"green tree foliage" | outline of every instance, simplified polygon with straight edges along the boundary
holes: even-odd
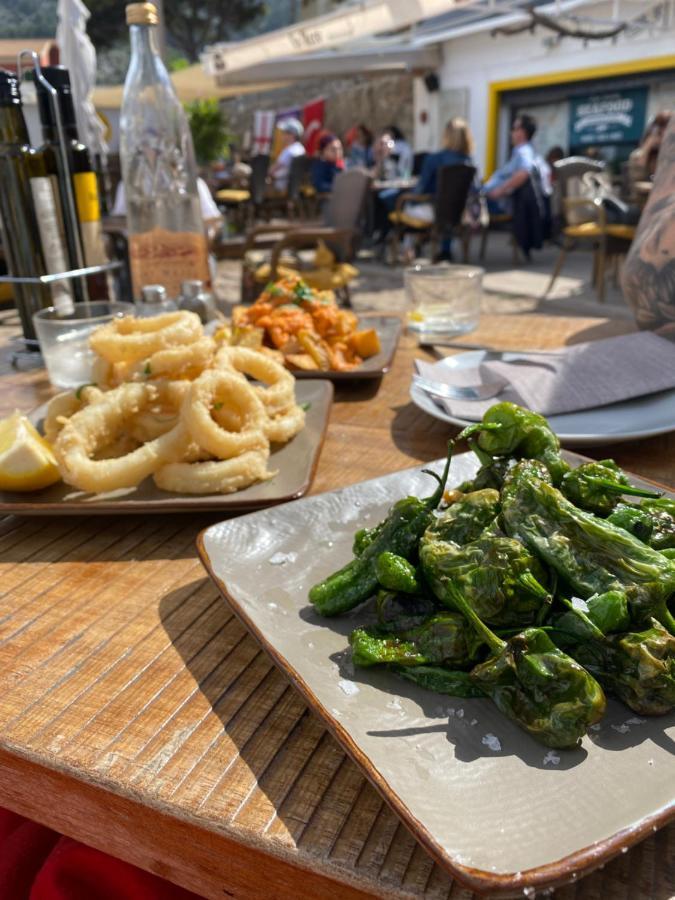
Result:
[[[205,46],[219,41],[235,39],[239,30],[252,23],[266,10],[263,0],[169,0],[163,0],[164,15],[169,43],[183,53],[190,62],[196,62]],[[88,30],[96,49],[114,46],[126,32],[125,15],[125,0],[88,0],[87,4],[91,14]]]
[[[186,111],[193,138],[196,158],[199,165],[204,166],[227,155],[230,139],[225,115],[216,99],[202,99],[185,104]]]
[[[22,0],[18,3],[7,0],[0,0],[0,34],[5,38],[32,37],[54,37],[57,22],[56,13],[56,0]]]

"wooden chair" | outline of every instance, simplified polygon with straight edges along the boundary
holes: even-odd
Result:
[[[606,211],[600,195],[592,196],[561,197],[563,220],[561,249],[544,296],[550,292],[561,270],[568,253],[579,247],[593,251],[593,265],[592,280],[595,285],[599,301],[604,303],[608,262],[614,262],[616,281],[619,258],[626,254],[635,235],[636,225],[608,223]]]
[[[331,286],[346,305],[350,303],[348,280],[354,269],[348,266],[340,268],[354,259],[359,245],[363,213],[371,179],[364,170],[352,169],[336,176],[330,197],[325,207],[323,224],[307,227],[286,223],[262,225],[249,231],[244,249],[244,260],[242,268],[242,302],[254,302],[267,282],[278,278],[280,269],[292,270],[311,279],[313,259],[300,257],[301,251],[318,247],[322,242],[330,249],[336,260],[336,280]],[[270,235],[278,236],[270,252],[261,248],[261,241],[269,241]]]
[[[464,262],[468,261],[469,240],[470,236],[469,230],[462,225],[462,218],[471,186],[475,177],[476,168],[465,164],[455,164],[441,167],[437,174],[437,187],[435,195],[426,195],[404,192],[397,198],[395,210],[390,214],[390,220],[394,225],[390,237],[390,255],[395,264],[398,260],[398,248],[405,232],[412,232],[418,238],[428,238],[432,244],[432,260],[436,259],[440,252],[440,244],[444,238],[458,233],[462,241]],[[432,203],[434,208],[434,218],[430,221],[405,213],[405,203]]]
[[[260,154],[250,158],[251,173],[248,189],[223,189],[216,192],[215,197],[218,204],[224,206],[226,210],[241,227],[251,224],[262,208],[265,200],[267,173],[269,169],[270,161],[269,155]]]

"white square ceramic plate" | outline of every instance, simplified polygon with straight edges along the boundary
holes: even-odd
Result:
[[[575,879],[666,823],[675,813],[675,715],[644,720],[619,702],[610,701],[603,721],[575,751],[549,751],[503,717],[488,700],[461,700],[427,692],[386,672],[353,669],[346,650],[348,634],[364,616],[361,608],[341,618],[321,619],[307,602],[309,587],[351,559],[352,536],[359,527],[377,524],[396,500],[408,494],[425,495],[434,490],[431,478],[412,469],[214,525],[201,533],[199,548],[203,561],[229,603],[415,835],[440,862],[475,891],[513,891]],[[453,459],[450,484],[456,484],[476,471],[472,454]],[[431,466],[441,472],[441,460]]]

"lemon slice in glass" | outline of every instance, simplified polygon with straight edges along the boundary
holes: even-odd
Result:
[[[59,480],[60,476],[56,459],[49,444],[37,431],[26,416],[17,411],[12,415],[0,421],[0,489],[10,491],[32,491],[44,488]]]

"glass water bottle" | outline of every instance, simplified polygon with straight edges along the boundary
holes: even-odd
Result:
[[[144,285],[160,283],[165,286],[170,297],[178,297],[182,281],[193,278],[209,283],[208,248],[200,209],[192,138],[185,114],[156,46],[155,27],[158,23],[158,13],[153,3],[134,3],[126,6],[126,20],[130,27],[131,59],[125,82],[121,114],[120,156],[126,203],[129,240],[129,254],[134,297],[139,298]]]

